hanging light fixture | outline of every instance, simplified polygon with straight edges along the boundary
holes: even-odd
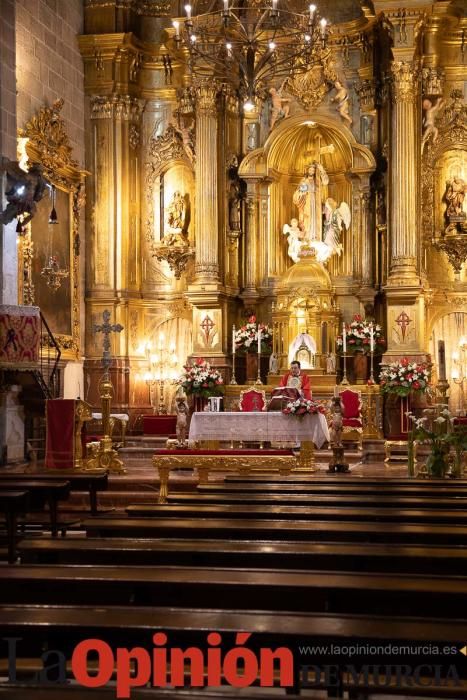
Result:
[[[309,5],[307,13],[290,12],[284,0],[271,0],[270,4],[253,0],[223,0],[222,8],[213,12],[194,15],[190,4],[185,6],[186,17],[175,19],[168,45],[182,60],[187,59],[192,73],[196,77],[213,79],[232,85],[242,99],[245,111],[251,111],[254,107],[256,98],[265,99],[272,82],[307,71],[314,65],[321,63],[330,51],[327,45],[329,26],[326,19],[320,17],[316,5]]]
[[[49,227],[48,249],[45,266],[41,269],[41,274],[46,280],[46,285],[56,292],[61,286],[63,279],[69,277],[69,270],[60,267],[58,254],[54,250],[54,227],[59,223],[56,208],[56,187],[52,184],[51,189],[52,208],[50,212],[48,221]]]
[[[56,210],[56,189],[55,185],[51,185],[51,190],[52,208],[49,217],[49,224],[58,224],[58,218]]]

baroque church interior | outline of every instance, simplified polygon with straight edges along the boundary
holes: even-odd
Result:
[[[315,0],[192,0],[193,5],[167,0],[1,0],[0,31],[0,501],[5,514],[0,545],[0,626],[6,637],[25,637],[24,656],[40,658],[43,648],[61,649],[68,659],[79,641],[96,634],[111,646],[154,645],[136,611],[180,645],[207,649],[206,630],[226,631],[223,652],[235,646],[234,631],[252,631],[254,652],[272,644],[294,649],[292,681],[279,666],[268,690],[224,668],[223,686],[251,686],[241,696],[269,698],[287,692],[318,697],[382,697],[384,683],[346,673],[346,655],[325,653],[318,663],[339,665],[338,679],[298,673],[307,661],[297,650],[299,641],[442,644],[465,649],[465,553],[467,337],[467,9],[466,0]],[[428,684],[431,697],[462,697],[467,683],[465,656],[426,652],[427,663],[442,663],[443,691],[431,666],[409,692],[421,697]],[[12,684],[11,661],[0,673],[0,697],[42,697],[44,674],[23,692],[21,672]],[[79,672],[59,669],[59,679],[75,678],[68,690],[59,684],[47,690],[51,696],[85,698],[86,662]],[[359,663],[422,664],[424,652],[382,654],[357,653]],[[196,700],[194,675],[182,667],[180,687],[160,695]],[[82,606],[97,606],[107,612],[105,634],[97,616],[94,630]],[[403,697],[408,687],[393,670],[385,687]],[[46,616],[50,630],[41,629],[40,606],[61,606]],[[130,685],[151,685],[139,665]],[[79,594],[71,584],[78,565],[84,581]],[[48,583],[47,594],[35,593],[34,576]],[[219,581],[211,582],[206,568],[216,568]],[[213,700],[227,691],[213,683]],[[115,688],[114,676],[100,685]]]

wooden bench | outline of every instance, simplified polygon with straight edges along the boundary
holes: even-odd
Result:
[[[197,486],[197,491],[201,493],[276,493],[280,494],[285,493],[293,494],[334,493],[357,493],[364,492],[364,487],[356,484],[346,488],[345,486],[329,487],[322,485],[314,485],[311,481],[304,484],[260,484],[256,483],[247,486],[243,484],[235,483],[222,483],[224,482],[205,484]],[[449,487],[449,491],[442,491],[433,487],[432,493],[438,497],[441,495],[451,494],[466,497],[466,490]],[[386,494],[390,492],[390,488],[378,487],[371,487],[368,493],[375,493]],[[403,492],[408,493],[408,487],[402,487],[397,489],[397,493]],[[425,491],[417,488],[417,493],[425,493]]]
[[[281,476],[276,474],[269,476],[256,474],[252,474],[247,477],[233,474],[226,474],[223,481],[227,482],[248,484],[253,483],[279,484],[284,483],[333,485],[338,484],[348,485],[354,483],[365,485],[379,485],[384,486],[401,485],[416,486],[422,488],[432,488],[440,485],[447,487],[467,489],[467,479],[460,479],[450,480],[439,478],[426,481],[407,477],[373,476],[356,476],[349,480],[349,475],[336,474],[330,475],[318,475],[314,474],[309,476],[295,474],[288,476]]]
[[[59,649],[69,658],[75,645],[84,638],[100,638],[114,649],[138,646],[149,650],[153,647],[152,636],[155,632],[167,633],[169,647],[171,641],[183,649],[193,646],[205,650],[208,631],[217,630],[222,634],[222,652],[234,647],[237,630],[248,630],[252,634],[246,646],[257,653],[259,649],[285,647],[294,651],[295,690],[300,691],[300,666],[311,664],[319,665],[359,663],[361,656],[350,658],[325,652],[324,647],[332,645],[353,646],[357,643],[383,647],[408,645],[449,647],[467,637],[467,622],[463,620],[412,619],[395,616],[391,618],[361,615],[341,615],[310,613],[285,613],[221,610],[109,607],[26,607],[0,606],[0,623],[5,636],[22,638],[17,647],[18,654],[39,657],[44,648]],[[0,700],[64,700],[88,700],[89,696],[110,700],[115,698],[115,687],[91,691],[75,686],[51,685],[41,686],[14,684],[0,687]],[[227,697],[237,698],[240,691],[225,686],[221,688],[197,689],[132,689],[131,698],[158,696],[158,700],[223,700]],[[455,662],[461,679],[466,679],[466,666],[457,656],[428,656],[414,653],[411,657],[373,655],[371,662],[376,664],[403,663],[412,665]],[[334,693],[339,690],[368,691],[370,687],[363,676],[353,686],[343,680],[342,687],[337,689],[323,679],[323,683],[317,685]],[[272,696],[266,688],[259,694],[255,688],[241,690],[242,700],[250,698],[266,700],[286,696],[284,690]],[[461,687],[441,687],[436,697],[466,698],[466,689],[463,683]],[[322,654],[312,656],[299,652],[299,646],[323,646]],[[407,690],[424,696],[432,690],[426,687]],[[399,689],[406,696],[406,689]]]
[[[70,491],[88,491],[90,502],[90,510],[93,515],[97,515],[97,491],[105,491],[108,487],[108,474],[106,470],[98,470],[90,472],[75,470],[50,470],[45,473],[41,472],[19,473],[1,474],[1,480],[12,480],[16,481],[25,480],[44,481],[44,482],[61,480],[65,480],[69,482]]]
[[[168,504],[258,504],[301,505],[309,506],[315,503],[326,505],[338,504],[343,507],[348,506],[353,507],[358,504],[364,505],[372,505],[379,508],[392,507],[399,505],[403,508],[438,508],[467,510],[467,496],[455,496],[438,498],[434,496],[422,494],[418,496],[405,495],[404,491],[387,495],[379,490],[371,495],[366,492],[361,493],[323,494],[318,491],[310,494],[271,493],[251,493],[247,491],[243,493],[219,492],[206,493],[192,492],[174,492],[168,498]]]
[[[235,504],[206,504],[198,503],[188,504],[130,505],[125,510],[130,517],[173,518],[223,518],[244,519],[244,518],[285,520],[290,521],[303,520],[332,520],[342,522],[370,522],[417,523],[463,525],[467,527],[467,512],[460,510],[433,509],[427,506],[417,509],[413,508],[407,509],[395,504],[382,508],[376,503],[371,507],[354,507],[341,505],[338,498],[333,505],[325,506],[316,499],[316,505],[303,506],[305,505]]]
[[[342,522],[342,517],[338,522],[328,521],[297,521],[274,520],[199,518],[101,518],[82,521],[82,527],[90,537],[129,537],[200,538],[225,539],[290,541],[298,540],[319,541],[364,542],[394,542],[408,544],[464,545],[467,541],[467,526],[362,522]]]
[[[300,541],[284,542],[219,541],[198,539],[174,540],[138,540],[122,538],[106,539],[94,538],[63,540],[41,538],[33,540],[23,540],[18,547],[23,564],[54,564],[113,565],[117,560],[121,565],[134,566],[175,565],[179,566],[234,567],[347,571],[362,571],[425,574],[467,575],[467,548],[438,546],[328,542],[317,543]]]
[[[133,567],[129,570],[120,566],[52,566],[24,566],[5,568],[0,579],[0,599],[3,604],[29,604],[68,605],[71,599],[75,605],[115,605],[218,608],[222,609],[228,600],[228,607],[235,610],[268,610],[275,611],[347,613],[373,615],[394,615],[425,616],[435,611],[438,618],[458,619],[467,608],[467,587],[461,577],[434,577],[381,573],[353,573],[268,570],[266,577],[263,570],[217,568],[209,570],[197,567]]]
[[[30,497],[28,491],[19,491],[11,490],[5,491],[0,489],[0,509],[5,515],[5,519],[7,535],[8,559],[8,563],[14,563],[17,557],[16,548],[17,524],[19,515],[26,513],[29,508],[29,503]]]
[[[22,490],[27,491],[30,495],[30,510],[37,509],[42,510],[47,503],[49,510],[50,526],[53,537],[58,534],[58,502],[68,498],[70,490],[68,481],[59,481],[55,480],[41,481],[22,479],[18,480],[8,479],[3,480],[0,476],[0,490],[5,492]]]

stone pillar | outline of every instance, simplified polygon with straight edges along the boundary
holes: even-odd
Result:
[[[195,221],[196,253],[195,268],[196,282],[206,282],[217,283],[219,276],[218,245],[218,194],[217,139],[217,85],[212,81],[204,81],[196,86],[196,151],[197,155],[195,170]]]
[[[418,69],[414,63],[403,61],[394,61],[391,66],[391,124],[390,169],[391,202],[390,211],[390,239],[391,263],[388,282],[388,286],[411,286],[419,283],[416,266],[418,245],[417,226],[417,204],[416,171],[419,140],[416,127],[416,114],[415,109],[418,92]]]

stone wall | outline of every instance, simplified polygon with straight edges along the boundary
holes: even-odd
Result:
[[[70,138],[74,157],[84,167],[84,85],[82,60],[78,47],[77,36],[83,31],[83,0],[16,0],[17,123],[19,128],[45,104],[50,105],[58,98],[64,98],[65,103],[61,114],[65,120],[68,134]],[[2,0],[2,14],[4,1]]]

